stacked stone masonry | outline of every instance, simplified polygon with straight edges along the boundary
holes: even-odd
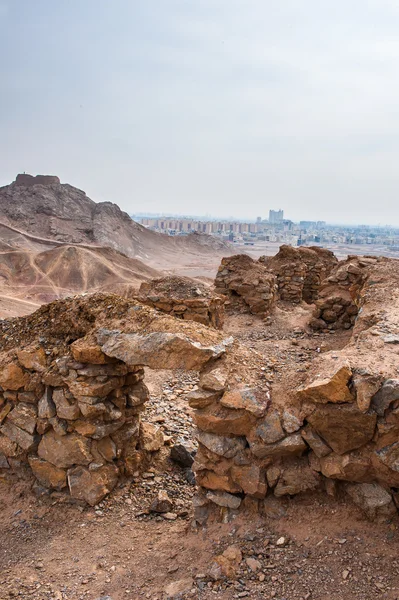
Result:
[[[315,329],[348,329],[353,326],[361,306],[362,298],[361,293],[368,275],[368,268],[377,263],[377,259],[370,257],[361,257],[351,256],[345,261],[339,262],[328,278],[323,281],[319,291],[319,296],[316,302],[316,309],[310,324]]]
[[[283,245],[275,256],[271,257],[262,256],[258,261],[265,265],[269,271],[275,274],[277,279],[279,298],[283,301],[299,303],[303,300],[311,305],[318,297],[319,289],[322,282],[330,273],[337,264],[337,260],[333,253],[323,248],[315,247],[302,247],[296,248],[289,246]]]
[[[144,469],[163,442],[160,433],[141,420],[141,409],[148,395],[143,380],[143,366],[155,369],[183,369],[199,371],[199,386],[187,396],[198,428],[199,447],[194,464],[199,491],[195,499],[195,518],[201,523],[214,513],[225,519],[248,507],[264,514],[273,509],[273,499],[323,489],[329,494],[346,493],[373,519],[385,519],[395,513],[399,495],[399,380],[397,376],[397,344],[399,340],[398,303],[399,271],[395,260],[367,262],[367,277],[362,288],[362,313],[358,316],[351,339],[344,349],[323,353],[311,363],[307,377],[297,389],[287,389],[283,397],[274,397],[262,373],[263,357],[213,329],[177,319],[137,303],[99,294],[86,298],[56,302],[4,327],[0,374],[1,397],[0,462],[2,468],[18,469],[27,463],[42,486],[67,490],[72,496],[95,505],[120,479]],[[65,330],[60,328],[61,343],[50,337],[58,324],[72,323],[74,342]],[[14,345],[23,331],[29,333],[26,348]]]
[[[193,321],[219,329],[223,329],[224,319],[224,309],[225,297],[214,294],[210,288],[203,284],[187,277],[177,276],[169,276],[142,283],[139,291],[138,300],[143,303],[175,317]]]
[[[215,280],[215,290],[217,294],[225,295],[227,298],[227,308],[247,312],[264,317],[270,313],[276,299],[276,293],[277,289],[275,276],[261,263],[252,259],[246,255],[236,255],[231,257],[223,258]]]

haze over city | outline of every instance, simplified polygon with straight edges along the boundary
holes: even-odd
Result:
[[[342,223],[399,224],[397,158],[399,147],[399,126],[398,122],[399,4],[388,0],[335,0],[298,2],[294,0],[203,0],[196,2],[154,0],[150,2],[89,0],[58,3],[47,0],[0,0],[0,39],[2,92],[0,99],[0,124],[2,135],[0,186],[11,182],[17,172],[58,174],[62,181],[79,186],[97,201],[111,200],[130,213],[141,211],[211,215],[218,217],[255,218],[281,206],[292,220],[311,219]]]

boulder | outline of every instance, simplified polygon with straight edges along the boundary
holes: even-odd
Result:
[[[231,469],[231,479],[241,488],[245,494],[248,494],[257,498],[264,498],[267,491],[267,485],[265,479],[265,474],[261,468],[255,464],[243,466],[234,465]]]
[[[306,418],[313,428],[327,443],[337,454],[342,454],[358,448],[370,441],[374,435],[376,424],[376,415],[360,412],[357,406],[351,405],[328,404],[330,405],[318,406],[316,410]]]
[[[200,431],[197,436],[198,442],[214,453],[225,458],[230,459],[234,457],[239,451],[244,449],[246,445],[246,441],[245,437],[228,437]]]
[[[111,360],[102,352],[100,347],[96,341],[89,336],[76,341],[71,344],[71,351],[73,356],[75,360],[81,363],[98,364],[105,364]]]
[[[13,423],[11,421],[7,420],[0,429],[0,433],[7,437],[14,442],[24,450],[26,451],[30,451],[34,449],[38,442],[38,436],[30,433],[20,428]]]
[[[94,470],[90,470],[84,467],[79,466],[69,469],[67,473],[67,478],[71,496],[74,498],[85,501],[92,506],[98,504],[116,485],[118,478],[118,468],[114,465],[108,464]]]
[[[265,414],[270,401],[268,394],[261,394],[259,390],[247,388],[248,389],[243,389],[230,391],[226,391],[220,400],[221,405],[227,408],[239,410],[240,409],[246,410],[258,418],[262,417]]]
[[[345,490],[354,502],[365,514],[371,520],[379,522],[383,522],[393,517],[397,513],[392,497],[386,490],[376,483],[351,483],[345,485]]]
[[[200,408],[204,408],[220,398],[223,392],[218,392],[208,391],[201,389],[197,389],[199,390],[194,390],[188,393],[186,397],[190,407],[195,409]]]
[[[19,363],[26,369],[36,371],[41,373],[46,370],[46,356],[45,352],[43,348],[39,348],[35,349],[27,349],[18,351],[17,355]]]
[[[377,393],[372,397],[371,402],[371,409],[375,411],[377,415],[382,417],[389,406],[394,402],[399,399],[399,379],[387,379],[383,384]]]
[[[222,507],[233,509],[239,509],[241,502],[241,498],[233,495],[229,493],[220,491],[208,491],[206,494],[206,498],[215,504]]]
[[[281,456],[300,455],[307,449],[306,445],[300,434],[293,434],[273,444],[266,444],[257,438],[248,437],[248,441],[252,452],[257,458],[263,458],[277,456]]]
[[[248,440],[257,440],[257,439],[265,444],[271,444],[283,439],[286,435],[282,427],[280,417],[278,411],[269,411],[265,417],[260,421],[258,421],[255,427],[251,431],[248,437]]]
[[[71,420],[75,420],[79,418],[80,414],[80,410],[78,404],[72,403],[66,398],[64,388],[58,389],[53,389],[52,400],[56,407],[57,416],[61,419]]]
[[[38,417],[41,419],[48,419],[54,417],[56,414],[56,408],[54,403],[52,399],[52,390],[50,387],[46,387],[45,392],[41,399],[39,400],[38,405]]]
[[[87,465],[91,462],[93,458],[90,452],[91,441],[84,437],[75,433],[69,434],[62,436],[58,435],[53,431],[49,431],[43,435],[38,448],[38,456],[43,459],[60,468],[68,468],[74,465]]]
[[[236,579],[238,575],[242,558],[242,553],[238,546],[230,546],[225,549],[223,553],[215,557],[212,565],[209,571],[209,577],[215,581],[225,578],[232,580]]]
[[[356,374],[353,378],[353,384],[356,394],[356,400],[358,408],[363,412],[367,412],[369,410],[372,398],[376,393],[380,387],[381,383],[381,377],[379,376],[368,374]]]
[[[158,427],[150,423],[141,423],[140,432],[140,436],[141,446],[145,451],[149,452],[153,452],[158,451],[163,447],[164,443],[164,437],[161,429]]]
[[[218,490],[226,492],[235,493],[241,492],[242,490],[241,486],[234,482],[231,477],[227,474],[223,474],[217,473],[211,470],[201,470],[196,472],[196,480],[198,484],[207,489],[212,490]]]
[[[44,487],[59,490],[67,486],[66,478],[66,474],[65,470],[59,468],[50,463],[35,456],[29,456],[28,460],[33,473],[36,478]]]
[[[196,449],[193,444],[181,441],[176,443],[171,447],[170,458],[175,462],[184,468],[191,468],[196,453]]]
[[[28,381],[28,375],[24,373],[20,366],[15,363],[8,363],[8,364],[0,366],[0,386],[5,390],[18,390],[24,387]]]
[[[201,374],[200,379],[200,386],[204,389],[210,391],[223,391],[227,385],[228,371],[225,366],[216,366],[212,365],[212,368]]]
[[[216,404],[197,411],[194,416],[197,425],[200,430],[207,432],[224,435],[235,435],[239,436],[248,434],[256,421],[256,417],[247,411],[235,409],[230,410],[222,406]]]
[[[109,331],[101,328],[97,333],[97,338],[103,352],[108,356],[116,358],[130,365],[144,365],[154,369],[173,369],[200,370],[210,359],[217,358],[225,353],[225,345],[205,347],[182,334],[163,332],[150,333],[146,335],[135,333],[121,333],[117,331]]]
[[[375,479],[370,457],[369,452],[354,452],[341,455],[333,453],[320,458],[320,465],[321,471],[324,476],[329,478],[357,482],[369,482]]]
[[[157,495],[157,496],[152,502],[149,509],[151,512],[160,513],[167,513],[172,511],[173,505],[172,501],[165,490],[160,490]]]
[[[320,487],[321,480],[320,475],[310,468],[309,464],[305,456],[304,458],[296,458],[284,464],[281,470],[279,478],[274,491],[274,496],[293,495],[303,492],[313,491]]]
[[[36,427],[36,407],[27,404],[19,403],[8,415],[7,422],[11,421],[16,426],[31,434],[34,434]]]
[[[301,431],[302,437],[319,458],[326,456],[332,452],[331,448],[327,445],[323,439],[308,425]]]
[[[329,366],[330,374],[326,377],[323,376],[321,379],[317,379],[311,383],[301,388],[297,392],[298,398],[302,401],[310,400],[317,403],[339,403],[352,402],[354,398],[349,389],[348,384],[352,374],[349,363],[345,362],[340,364]]]

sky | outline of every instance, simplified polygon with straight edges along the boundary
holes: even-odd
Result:
[[[160,212],[245,218],[267,217],[269,209],[284,208],[285,217],[294,220],[325,220],[329,222],[399,225],[399,4],[398,0],[141,0],[0,0],[0,186],[10,183],[19,172],[57,175],[65,182],[85,190],[94,201],[114,201],[128,212]]]

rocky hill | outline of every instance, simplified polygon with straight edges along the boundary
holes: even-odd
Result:
[[[149,231],[134,221],[114,203],[106,202],[96,203],[87,196],[85,192],[70,185],[61,183],[57,176],[32,176],[24,174],[17,176],[15,181],[9,185],[0,188],[0,223],[34,236],[66,244],[78,244],[107,246],[134,258],[144,259],[154,265],[165,269],[178,257],[180,263],[182,252],[191,257],[200,255],[207,256],[214,254],[220,256],[230,254],[230,246],[210,236],[199,234],[175,238]]]

